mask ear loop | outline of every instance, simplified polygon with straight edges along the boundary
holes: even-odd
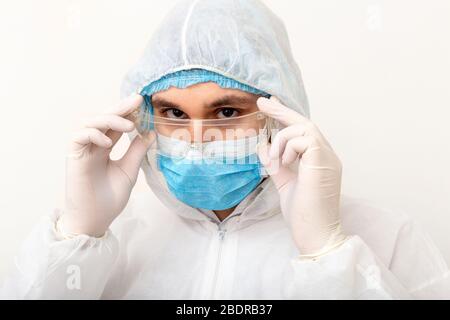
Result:
[[[141,139],[146,140],[149,132],[150,131],[154,130],[153,115],[153,110],[151,104],[151,96],[143,95],[144,102],[130,114],[127,118],[135,124],[137,134]],[[156,166],[156,161],[151,161],[156,159],[155,153],[156,137],[148,150],[144,161],[146,161],[148,166],[152,168]],[[154,171],[159,173],[159,170]],[[160,177],[157,178],[161,181]]]

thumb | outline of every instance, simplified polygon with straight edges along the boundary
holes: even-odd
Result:
[[[265,143],[258,146],[258,156],[265,169],[273,181],[277,189],[280,190],[283,186],[296,177],[295,173],[287,167],[283,166],[281,162],[281,158],[271,159],[269,152],[271,144],[269,143]]]
[[[156,137],[154,132],[151,132],[145,136],[138,135],[134,138],[124,156],[118,161],[121,168],[128,176],[132,181],[136,181],[141,164],[143,159]]]

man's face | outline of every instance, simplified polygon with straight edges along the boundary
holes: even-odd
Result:
[[[198,84],[182,89],[172,87],[167,90],[157,93],[152,96],[152,104],[154,108],[154,115],[158,117],[177,120],[181,119],[190,120],[207,119],[206,123],[215,123],[209,129],[221,130],[220,123],[230,123],[224,127],[240,130],[245,130],[252,129],[257,130],[261,128],[261,122],[251,117],[247,118],[232,120],[235,118],[245,116],[258,111],[256,101],[260,96],[235,89],[224,89],[212,82]],[[155,129],[162,128],[160,132],[171,126],[166,126],[155,124]],[[206,140],[203,133],[202,141]],[[162,132],[167,136],[169,132]],[[192,128],[188,129],[192,134]],[[214,121],[219,119],[225,121]]]

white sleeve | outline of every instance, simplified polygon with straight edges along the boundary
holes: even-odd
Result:
[[[327,254],[314,259],[305,259],[295,258],[291,260],[289,276],[285,278],[284,294],[287,299],[407,299],[411,297],[409,293],[396,278],[379,260],[372,251],[359,236],[353,235],[340,246]]]
[[[118,254],[118,241],[109,229],[103,238],[96,238],[85,235],[79,235],[71,239],[63,239],[54,229],[55,222],[60,213],[58,209],[53,214],[46,216],[38,223],[24,242],[18,255],[15,259],[15,267],[13,271],[6,279],[0,292],[2,297],[6,299],[98,299],[101,295]]]
[[[405,286],[414,298],[421,299],[450,299],[450,271],[442,255],[428,234],[413,220],[409,219],[402,227],[398,234],[396,244],[389,268]]]
[[[285,293],[287,298],[298,299],[302,298],[349,299],[450,299],[450,273],[447,264],[429,236],[418,225],[414,220],[409,218],[402,225],[399,229],[393,246],[392,255],[388,264],[384,264],[359,236],[352,236],[338,248],[314,260],[302,260],[296,257],[291,260],[290,270]]]

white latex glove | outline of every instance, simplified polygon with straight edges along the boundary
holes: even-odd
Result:
[[[145,139],[138,135],[131,143],[124,156],[119,160],[114,161],[110,159],[110,152],[123,133],[132,131],[135,127],[134,122],[126,118],[132,118],[133,112],[144,102],[141,95],[133,95],[123,101],[113,112],[87,119],[82,129],[74,133],[69,148],[69,154],[66,161],[66,197],[64,213],[58,222],[58,229],[70,234],[85,234],[97,237],[102,236],[112,222],[122,211],[128,202],[132,189],[136,182],[141,163],[154,137],[153,133]]]
[[[277,98],[272,96],[271,99],[259,98],[257,102],[259,109],[268,116],[278,121],[287,127],[279,131],[271,143],[260,147],[259,152],[260,160],[273,180],[279,192],[282,212],[289,224],[296,244],[302,256],[307,257],[314,257],[327,252],[343,242],[346,238],[340,229],[340,215],[339,211],[342,165],[332,148],[316,126],[307,118],[281,104]]]

